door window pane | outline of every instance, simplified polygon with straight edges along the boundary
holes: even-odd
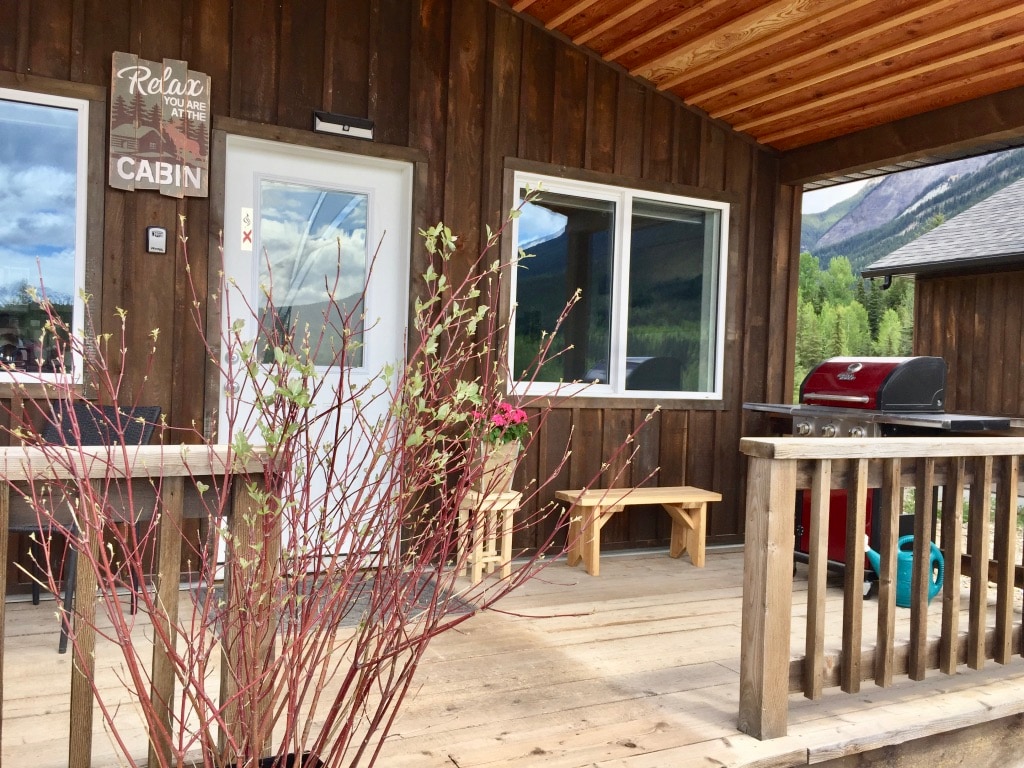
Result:
[[[543,192],[524,207],[518,221],[520,244],[531,256],[520,263],[517,275],[517,302],[515,326],[514,360],[515,372],[521,372],[533,360],[542,342],[542,334],[553,329],[561,311],[578,289],[582,297],[554,340],[549,357],[559,353],[542,368],[537,381],[553,382],[586,379],[607,383],[611,316],[612,239],[614,230],[615,204],[607,201]]]
[[[308,341],[315,364],[322,367],[338,364],[345,344],[343,331],[346,320],[351,328],[345,364],[350,367],[361,367],[363,359],[363,300],[367,278],[368,258],[366,236],[368,195],[274,180],[263,179],[260,184],[259,207],[259,271],[261,328],[269,329],[275,321],[279,332],[294,336],[292,344],[302,349]],[[277,317],[268,318],[268,302],[264,288],[269,290]],[[264,357],[272,353],[264,349]]]
[[[43,333],[47,318],[32,294],[43,295],[52,303],[55,313],[73,329],[74,307],[82,273],[78,263],[84,248],[79,236],[78,215],[84,200],[84,181],[79,175],[80,123],[84,109],[47,104],[44,96],[3,90],[0,100],[0,209],[5,213],[0,219],[0,366],[6,371],[56,371],[59,367],[53,336]]]

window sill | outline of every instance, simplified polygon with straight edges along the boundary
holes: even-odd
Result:
[[[723,399],[680,399],[660,398],[656,396],[573,396],[569,395],[549,396],[533,396],[526,394],[519,394],[528,407],[535,407],[597,409],[644,409],[648,410],[658,407],[664,411],[726,411],[727,407]]]

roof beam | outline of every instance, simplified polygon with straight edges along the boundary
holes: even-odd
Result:
[[[730,4],[732,0],[708,0],[698,3],[680,12],[661,23],[630,39],[605,54],[604,59],[615,60],[631,50],[638,48],[646,43],[659,37],[664,34],[679,28],[691,21],[705,15],[712,9],[716,7]],[[713,33],[720,31],[716,29]]]
[[[698,104],[771,75],[812,61],[824,59],[829,51],[836,48],[836,42],[829,40],[802,53],[778,60],[774,60],[752,72],[735,80],[724,80],[718,85],[684,97],[688,103]],[[847,46],[858,41],[868,39],[890,29],[933,14],[935,9],[929,5],[914,8],[863,28],[851,35],[842,39],[842,45]]]
[[[637,0],[624,8],[618,13],[613,15],[573,38],[572,43],[582,45],[600,34],[624,22],[647,7],[653,4],[659,0]]]
[[[972,148],[1001,143],[1010,145],[1024,143],[1024,86],[917,115],[784,152],[780,162],[780,181],[785,184],[798,185],[842,175],[867,171],[940,153],[969,152]]]
[[[569,6],[561,13],[552,18],[546,25],[550,29],[557,29],[567,21],[586,10],[600,0],[578,0]]]
[[[910,94],[898,94],[870,104],[863,104],[858,106],[816,121],[798,123],[788,128],[765,134],[756,134],[758,140],[768,144],[838,124],[848,123],[852,120],[892,109],[896,105],[956,92],[956,89],[1003,77],[1008,73],[1024,71],[1024,62],[1018,62],[995,71],[979,72],[933,84],[926,88],[917,89]]]
[[[747,132],[751,129],[809,112],[819,110],[825,106],[839,102],[847,102],[859,95],[939,70],[948,69],[954,65],[1000,51],[1008,47],[1024,44],[1024,32],[1011,37],[1003,38],[982,48],[972,48],[959,54],[942,59],[938,59],[885,77],[808,101],[778,112],[771,112],[752,120],[738,123],[734,126],[737,130]],[[1005,67],[997,72],[988,72],[993,75],[1008,71]],[[813,128],[813,121],[803,124]],[[948,87],[949,83],[945,82],[942,87]],[[896,99],[904,98],[897,94]]]
[[[709,112],[713,118],[719,118],[839,77],[887,60],[980,28],[1021,14],[1020,8],[1006,8],[986,15],[970,19],[893,48],[880,51],[874,54],[793,82],[784,87],[769,90],[742,101],[731,103],[725,108]],[[963,61],[1015,45],[1020,41],[1018,37],[1000,38],[982,48],[972,49],[966,57],[956,56],[896,73],[896,79],[905,79],[913,76],[924,67],[944,67],[955,61]],[[821,103],[820,99],[805,106],[814,107]],[[766,116],[761,122],[770,122],[774,117]],[[744,126],[737,126],[737,130],[745,130]],[[848,96],[853,91],[844,91]],[[874,84],[880,85],[882,80]],[[893,81],[892,77],[885,80]]]
[[[783,42],[843,16],[855,12],[863,7],[873,5],[878,0],[851,0],[816,16],[812,15],[803,21],[793,25],[787,25],[762,37],[747,41],[727,51],[714,49],[710,46],[704,57],[700,49],[696,49],[690,54],[691,62],[680,62],[685,68],[685,72],[660,84],[662,89],[670,89],[687,81],[702,77],[708,73],[726,66],[742,59],[751,58],[761,51],[778,45]],[[702,64],[692,64],[697,58],[705,58]]]

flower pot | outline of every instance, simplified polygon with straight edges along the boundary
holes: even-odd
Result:
[[[295,768],[298,764],[298,757],[294,752],[280,757],[274,756],[262,758],[258,761],[258,768]],[[323,768],[323,762],[319,759],[307,753],[303,756],[302,763],[303,768]],[[235,764],[231,764],[231,768],[234,768]]]
[[[501,444],[480,443],[480,455],[479,459],[482,466],[478,471],[478,476],[474,484],[474,489],[486,494],[506,492],[512,490],[512,485],[521,447],[519,441],[515,440],[507,443]]]

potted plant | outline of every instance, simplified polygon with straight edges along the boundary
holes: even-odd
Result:
[[[506,400],[500,400],[487,410],[473,409],[472,414],[472,429],[478,433],[479,456],[482,463],[476,488],[485,494],[505,492],[511,490],[523,442],[530,434],[528,415],[525,409],[514,406]]]

